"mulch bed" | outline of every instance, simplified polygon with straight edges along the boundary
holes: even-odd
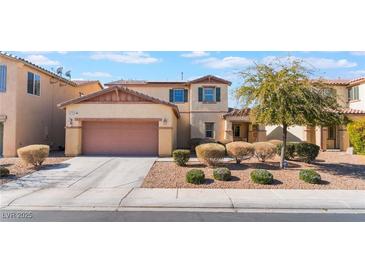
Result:
[[[249,189],[365,189],[365,156],[350,155],[340,152],[321,152],[315,163],[309,164],[290,160],[288,169],[284,170],[279,169],[279,157],[264,163],[258,162],[255,158],[245,161],[238,165],[234,161],[221,165],[230,169],[232,174],[232,180],[227,182],[219,181],[213,179],[213,169],[206,166],[198,162],[189,162],[186,167],[179,167],[173,162],[156,162],[151,169],[145,179],[142,187],[149,188],[226,188]],[[275,179],[273,185],[262,185],[251,182],[249,173],[256,168],[261,168],[269,170],[273,175]],[[299,171],[305,168],[311,168],[317,170],[322,178],[322,184],[311,184],[303,182],[299,178]],[[200,185],[189,184],[185,180],[185,175],[187,171],[194,168],[200,169],[204,171],[206,179],[204,184]]]
[[[26,166],[21,160],[22,159],[15,157],[11,157],[13,158],[0,158],[0,165],[5,167],[10,170],[10,175],[6,177],[1,177],[0,180],[0,185],[19,178],[26,175],[36,171],[31,165]],[[59,152],[51,152],[50,156],[48,157],[40,168],[40,169],[49,168],[69,159],[71,158],[69,157],[65,157],[63,153]]]

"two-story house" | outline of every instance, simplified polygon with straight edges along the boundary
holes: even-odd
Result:
[[[189,148],[189,140],[195,138],[212,138],[218,141],[227,140],[242,140],[251,142],[265,140],[265,131],[263,126],[255,126],[249,121],[249,110],[239,110],[228,108],[228,87],[232,84],[228,81],[212,75],[208,75],[191,81],[179,81],[175,82],[159,81],[117,81],[105,84],[108,88],[95,93],[59,104],[59,107],[66,110],[66,155],[94,154],[123,155],[158,155],[162,156],[171,155],[173,148]]]
[[[65,129],[65,112],[57,108],[57,104],[69,99],[78,97],[94,92],[103,88],[99,81],[72,81],[36,65],[24,59],[16,57],[12,55],[0,52],[0,156],[8,157],[17,156],[17,148],[32,144],[49,144],[53,150],[64,147]]]
[[[351,146],[348,135],[346,125],[342,125],[338,126],[321,126],[313,127],[293,126],[288,129],[288,141],[305,141],[319,145],[322,150],[338,150],[345,151]],[[336,94],[338,102],[342,107],[343,113],[351,120],[355,120],[365,118],[365,77],[351,80],[338,79],[334,80],[324,80],[332,89]],[[266,126],[267,139],[281,139],[282,133],[281,127],[275,126]]]

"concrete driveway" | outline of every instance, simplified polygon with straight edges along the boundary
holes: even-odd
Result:
[[[21,179],[4,184],[0,188],[4,190],[8,189],[50,187],[76,189],[80,190],[94,188],[130,188],[139,187],[156,159],[153,157],[76,157],[48,169],[43,169],[21,178]]]

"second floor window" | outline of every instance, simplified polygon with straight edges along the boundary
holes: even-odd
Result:
[[[198,90],[198,101],[200,102],[211,103],[220,102],[221,100],[221,88],[219,87],[199,87]]]
[[[348,100],[351,101],[355,100],[359,100],[359,86],[355,86],[351,88],[348,92]]]
[[[5,92],[6,90],[7,71],[7,66],[5,65],[0,65],[0,92]]]
[[[29,72],[28,71],[27,88],[27,93],[30,94],[40,96],[40,76],[36,74]]]
[[[179,88],[177,89],[170,89],[170,102],[177,103],[183,103],[188,101],[188,91],[187,89],[183,89]]]

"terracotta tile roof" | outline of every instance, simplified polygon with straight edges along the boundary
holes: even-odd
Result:
[[[106,86],[119,85],[140,85],[157,84],[155,85],[162,84],[175,84],[188,85],[193,83],[197,83],[207,81],[209,82],[212,81],[226,84],[231,85],[231,82],[213,75],[208,75],[189,81],[157,81],[137,80],[119,80],[107,83],[105,83]]]
[[[330,85],[348,85],[348,84],[350,80],[348,79],[322,79],[323,82]]]
[[[180,113],[177,106],[174,104],[161,100],[157,98],[153,97],[147,95],[124,87],[116,86],[112,86],[107,88],[87,95],[73,99],[67,101],[56,105],[60,108],[64,108],[68,105],[72,104],[76,104],[98,96],[103,95],[110,92],[119,91],[131,94],[137,96],[153,103],[166,105],[172,107],[173,110],[175,114],[178,118],[180,117]]]
[[[365,110],[361,110],[355,109],[346,108],[342,110],[341,113],[346,114],[365,114]]]
[[[363,83],[365,83],[365,77],[359,77],[361,78],[354,79],[348,82],[350,83],[347,84],[351,85],[355,85]]]
[[[248,108],[241,109],[229,108],[229,110],[225,115],[224,113],[223,118],[228,117],[241,117],[249,115],[250,111],[250,109]]]
[[[27,65],[33,68],[41,71],[46,74],[50,75],[50,76],[60,80],[69,84],[72,86],[77,86],[77,84],[73,81],[69,79],[62,77],[55,73],[37,65],[23,58],[4,52],[0,51],[0,56],[2,56],[13,60],[22,62],[22,63]]]
[[[76,86],[81,86],[95,83],[99,84],[100,87],[103,88],[103,85],[99,82],[101,81],[95,80],[74,80],[72,81],[78,85]]]

